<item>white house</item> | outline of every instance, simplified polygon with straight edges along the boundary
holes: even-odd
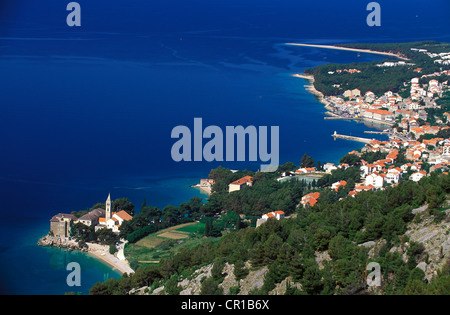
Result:
[[[130,221],[133,217],[126,212],[127,211],[121,210],[120,212],[114,213],[110,219],[106,221],[106,227],[114,232],[119,232],[120,227],[124,221]]]
[[[421,180],[425,175],[426,177],[426,172],[424,171],[418,171],[420,172],[413,173],[410,178],[410,180],[417,182]]]
[[[253,185],[252,177],[250,176],[246,176],[242,178],[229,184],[229,193],[233,192],[234,191],[239,191],[244,185],[251,186]]]
[[[314,172],[317,170],[314,168],[300,168],[294,172],[299,175],[301,174],[305,174]]]
[[[315,193],[310,193],[302,197],[301,203],[303,207],[314,207],[317,202],[318,202],[318,198],[320,197],[320,192],[313,192]]]
[[[332,163],[327,163],[323,166],[323,170],[328,173],[330,173],[334,170],[339,169]]]
[[[441,155],[446,156],[444,157],[450,156],[450,144],[445,144],[445,146],[443,148],[443,154]]]
[[[361,166],[360,169],[362,173],[362,176],[366,176],[370,174],[375,171],[376,171],[380,168],[381,169],[382,167],[378,165],[374,164],[368,164]]]
[[[285,217],[285,213],[282,211],[275,211],[273,212],[272,212],[265,214],[259,219],[257,221],[256,227],[258,227],[262,224],[266,222],[269,218],[275,218],[276,220],[280,220],[280,219]]]
[[[201,179],[200,182],[200,187],[205,189],[209,191],[211,191],[212,185],[216,184],[214,179]]]
[[[365,185],[367,186],[371,185],[375,187],[377,189],[382,188],[384,184],[384,178],[381,174],[373,173],[372,173],[365,178]]]
[[[264,220],[268,220],[270,218],[274,218],[278,220],[285,217],[285,213],[282,211],[275,211],[263,215],[262,217]]]
[[[338,188],[344,187],[348,184],[347,183],[346,181],[339,181],[334,183],[333,183],[331,187],[331,189],[338,191],[340,189]]]
[[[389,183],[395,184],[399,183],[400,180],[402,176],[402,170],[400,169],[395,168],[388,170],[388,171],[386,175],[386,182]]]

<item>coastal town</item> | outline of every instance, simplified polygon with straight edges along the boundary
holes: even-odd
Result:
[[[321,208],[324,200],[332,194],[337,197],[332,203],[358,200],[368,195],[366,191],[385,193],[392,187],[400,188],[403,181],[419,182],[426,177],[432,177],[433,173],[449,175],[450,165],[450,112],[442,107],[440,100],[449,96],[448,69],[428,74],[414,64],[401,61],[378,63],[377,67],[407,67],[417,75],[403,85],[409,94],[387,91],[381,94],[356,88],[343,90],[341,95],[326,96],[314,88],[314,77],[305,74],[295,75],[311,82],[306,88],[325,105],[327,118],[369,122],[371,127],[377,127],[378,131],[367,132],[384,136],[388,139],[360,138],[333,133],[332,137],[365,143],[363,148],[349,152],[337,163],[319,163],[315,167],[312,158],[306,163],[284,165],[264,179],[260,172],[230,170],[222,168],[214,173],[213,169],[208,178],[202,179],[194,186],[210,196],[204,205],[200,198],[177,207],[169,206],[161,210],[143,205],[139,214],[134,216],[119,207],[113,212],[110,194],[104,204],[99,205],[80,215],[60,213],[51,218],[49,234],[40,240],[40,245],[85,249],[124,273],[133,274],[139,267],[160,262],[160,254],[144,259],[132,249],[126,252],[125,243],[132,244],[154,233],[158,224],[171,227],[181,223],[204,224],[204,230],[194,236],[204,240],[237,230],[244,226],[256,226],[256,232],[270,228],[269,220],[275,224],[284,224],[284,219],[297,218],[306,213],[313,213]],[[110,246],[87,242],[81,245],[74,235],[73,226],[81,226],[99,233],[105,232],[123,236],[127,239],[115,240]],[[256,203],[248,202],[249,196],[264,185],[272,190],[284,191],[277,197],[288,195],[291,186],[298,185],[292,191],[300,187],[301,193],[272,204],[266,203],[266,199],[275,199],[264,191]],[[186,242],[186,234],[163,232],[172,240],[162,245],[175,247]],[[343,68],[327,74],[332,76],[342,73],[353,74],[362,73],[359,69]],[[441,58],[437,64],[446,65],[447,54],[426,54],[432,58]],[[346,170],[355,170],[350,179],[344,176]],[[246,211],[240,206],[245,203],[251,204],[250,210]],[[446,198],[443,210],[449,210],[450,203]],[[293,185],[276,185],[286,181],[294,181]],[[142,251],[150,253],[155,245]],[[428,204],[408,212],[427,208]],[[142,248],[146,242],[141,242],[136,248]],[[374,241],[358,244],[362,247]],[[431,268],[427,276],[431,279]],[[165,288],[154,290],[158,293]],[[142,290],[150,290],[146,285]],[[422,48],[417,53],[424,53]]]
[[[390,140],[363,139],[353,137],[349,139],[366,143],[361,150],[348,153],[360,157],[366,152],[378,152],[384,154],[385,158],[370,162],[360,160],[361,180],[348,194],[353,197],[361,191],[383,189],[388,185],[396,185],[403,179],[418,181],[433,172],[448,174],[450,166],[450,112],[445,112],[440,115],[433,115],[442,107],[436,102],[449,92],[449,82],[450,70],[443,70],[431,73],[425,73],[413,63],[388,61],[377,65],[377,67],[403,67],[411,69],[416,75],[411,81],[403,83],[404,87],[409,90],[409,97],[405,98],[391,91],[378,95],[370,91],[363,93],[358,88],[345,90],[341,96],[325,96],[314,88],[314,77],[304,74],[294,75],[310,81],[311,85],[306,87],[311,93],[315,94],[324,105],[327,110],[326,114],[337,119],[352,119],[370,122],[377,126],[384,127],[383,131],[373,133],[386,134]],[[411,48],[412,52],[425,55],[432,59],[435,64],[450,66],[450,52],[436,53],[430,52],[426,49]],[[302,206],[314,206],[320,196],[319,192],[306,195],[302,199]],[[331,172],[339,168],[348,168],[348,164],[335,165],[328,162],[324,167],[324,172]],[[344,72],[352,74],[361,72],[356,69],[339,69],[328,73],[331,77]],[[301,175],[319,172],[314,168],[296,170],[295,175]],[[338,181],[329,188],[336,190],[347,185],[346,181]],[[401,153],[403,159],[398,159]],[[340,88],[340,84],[333,87]]]
[[[449,94],[449,82],[450,70],[441,69],[439,72],[425,73],[413,63],[402,61],[387,61],[376,65],[378,67],[403,67],[412,71],[417,76],[403,84],[409,96],[405,98],[391,91],[378,95],[370,91],[363,93],[358,88],[345,90],[340,96],[326,96],[314,88],[314,76],[306,74],[296,74],[292,76],[306,79],[311,83],[304,87],[317,97],[327,110],[325,119],[358,120],[368,122],[382,130],[369,133],[385,135],[389,140],[380,140],[339,135],[335,132],[334,137],[366,143],[361,150],[347,153],[356,157],[361,173],[361,178],[348,193],[351,198],[363,191],[383,190],[388,186],[398,185],[402,180],[418,181],[434,172],[448,174],[450,167],[450,111],[440,114],[432,114],[442,109],[437,100]],[[320,170],[315,167],[305,167],[289,172],[283,172],[279,180],[290,178],[306,178],[312,175],[319,178],[336,170],[349,168],[350,164],[344,163],[339,164],[327,163]],[[412,52],[425,55],[432,59],[435,64],[450,66],[450,52],[433,53],[423,49],[410,48]],[[322,193],[316,191],[303,196],[298,207],[314,207]],[[229,184],[229,193],[236,191],[246,185],[252,186],[248,176]],[[356,74],[361,70],[344,68],[328,72],[329,77],[343,73]],[[384,158],[369,162],[361,158],[364,153],[380,153]],[[347,186],[346,180],[338,180],[327,188],[337,191]],[[267,213],[261,218],[258,225],[266,221],[269,216],[279,219],[285,216]],[[202,180],[204,185],[212,185],[206,180]],[[335,85],[336,89],[341,85]]]

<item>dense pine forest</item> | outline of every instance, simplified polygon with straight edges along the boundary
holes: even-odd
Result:
[[[405,62],[415,64],[410,66],[384,67],[377,67],[376,65],[382,63],[378,61],[346,64],[327,64],[319,66],[313,69],[307,69],[305,73],[314,75],[315,81],[314,85],[317,90],[328,96],[334,96],[341,95],[346,89],[359,89],[363,94],[370,91],[378,95],[384,94],[387,91],[398,93],[403,97],[408,97],[408,89],[405,88],[404,82],[410,82],[412,78],[420,76],[414,69],[421,68],[423,73],[433,73],[441,70],[442,65],[436,64],[433,59],[422,53],[411,51],[411,47],[418,49],[426,49],[433,52],[438,53],[450,51],[450,44],[431,41],[425,42],[402,43],[390,44],[353,44],[337,45],[344,47],[396,53],[410,59]],[[328,72],[335,72],[338,70],[351,69],[355,69],[361,71],[357,73],[342,72],[331,75]],[[447,77],[436,77],[433,79],[442,80],[447,80]],[[388,59],[385,61],[391,61],[394,59]]]
[[[266,265],[269,269],[262,288],[251,293],[256,294],[267,294],[275,285],[288,277],[301,284],[302,290],[290,289],[285,294],[343,294],[368,293],[366,282],[366,266],[373,261],[379,263],[383,272],[383,286],[376,292],[386,294],[449,294],[450,268],[448,264],[429,282],[424,281],[424,272],[417,267],[417,259],[425,254],[422,244],[409,241],[405,234],[408,223],[423,220],[425,215],[437,222],[450,219],[442,207],[450,191],[450,175],[440,175],[433,173],[419,182],[403,181],[396,187],[388,187],[382,191],[360,193],[354,197],[342,198],[342,191],[327,190],[314,207],[295,207],[302,195],[315,189],[301,182],[291,181],[281,184],[268,174],[253,174],[257,179],[253,187],[224,196],[224,187],[220,188],[222,180],[227,182],[246,173],[234,174],[222,167],[212,171],[210,175],[218,180],[217,193],[213,194],[207,204],[196,202],[195,218],[212,218],[215,211],[258,216],[263,209],[283,209],[292,216],[278,221],[271,219],[256,229],[241,216],[238,220],[222,226],[222,237],[202,243],[195,248],[185,249],[162,260],[157,264],[139,267],[133,275],[125,275],[119,280],[111,279],[103,283],[97,283],[91,290],[90,294],[128,294],[131,289],[146,286],[151,287],[166,286],[166,294],[178,294],[177,280],[187,276],[203,265],[214,263],[216,275],[204,281],[205,294],[221,294],[218,285],[222,279],[220,273],[225,263],[235,264],[235,277],[245,277],[249,270],[243,267],[249,261],[253,269]],[[386,240],[375,256],[369,257],[369,249],[359,244],[380,239]],[[388,251],[395,246],[405,246],[408,244],[406,264],[400,253]],[[331,260],[323,262],[321,267],[316,260],[316,253],[328,251]],[[412,209],[428,204],[428,210],[422,215],[412,215]],[[133,221],[145,222],[137,215]],[[265,206],[252,208],[263,201]],[[183,209],[190,208],[189,204],[183,204]],[[148,227],[151,221],[146,220]],[[131,222],[130,227],[137,223]]]

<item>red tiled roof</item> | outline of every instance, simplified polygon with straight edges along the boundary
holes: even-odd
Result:
[[[231,183],[233,185],[240,185],[238,186],[248,183],[252,183],[252,179],[254,179],[250,176],[246,176],[242,178]]]
[[[384,115],[393,115],[393,113],[385,110],[377,109],[369,109],[365,111],[370,112],[375,114]]]
[[[115,214],[115,215],[119,217],[125,221],[128,221],[132,219],[133,217],[125,211],[123,210],[122,210]]]

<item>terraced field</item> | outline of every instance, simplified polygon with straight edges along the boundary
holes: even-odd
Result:
[[[211,238],[202,237],[205,225],[204,223],[196,222],[192,222],[175,226],[153,233],[133,244],[129,244],[125,250],[126,257],[131,264],[136,264],[140,266],[150,264],[154,264],[159,263],[160,259],[169,256],[171,252],[176,252],[186,247],[193,247],[207,240],[211,240]]]

